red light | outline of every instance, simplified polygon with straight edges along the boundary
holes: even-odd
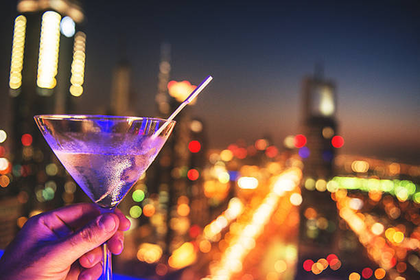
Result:
[[[331,141],[332,144],[334,148],[339,148],[343,147],[344,143],[344,141],[343,137],[339,136],[334,136]]]
[[[187,176],[189,180],[194,181],[198,179],[199,177],[199,172],[195,169],[190,169],[187,174]]]
[[[21,139],[22,144],[25,146],[30,146],[32,143],[33,139],[31,135],[29,134],[24,134]]]
[[[190,151],[190,152],[194,153],[198,153],[201,149],[201,145],[199,141],[195,140],[194,140],[189,143],[188,147]]]
[[[329,254],[326,258],[329,264],[331,264],[332,260],[338,259],[338,257],[334,254]]]
[[[294,139],[294,144],[296,148],[302,148],[307,142],[307,140],[305,136],[301,134],[297,135],[296,135]]]
[[[247,157],[247,153],[248,153],[246,149],[244,148],[239,148],[235,150],[234,155],[239,159],[243,159]]]
[[[311,271],[312,267],[314,263],[315,262],[310,259],[308,259],[304,261],[303,266],[304,270],[309,271]]]
[[[201,228],[197,225],[193,225],[193,227],[192,225],[189,231],[189,234],[191,238],[195,238],[198,237],[201,232]]]
[[[236,153],[235,152],[238,148],[239,147],[235,144],[232,144],[228,146],[228,151],[229,149],[232,153]]]
[[[373,274],[373,270],[371,268],[367,267],[363,269],[362,272],[362,277],[366,279],[369,279]]]
[[[272,158],[276,157],[278,153],[278,149],[274,146],[270,146],[266,149],[265,153],[267,157]]]

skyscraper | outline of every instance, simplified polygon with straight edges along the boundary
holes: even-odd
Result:
[[[18,15],[15,20],[9,84],[13,115],[11,136],[13,163],[12,174],[15,193],[24,192],[27,199],[26,208],[27,212],[35,207],[46,208],[62,204],[61,194],[57,187],[57,182],[64,184],[65,173],[56,160],[34,123],[33,116],[37,114],[68,113],[73,111],[75,99],[83,93],[86,35],[81,31],[84,18],[84,14],[79,1],[74,0],[39,1],[19,0],[17,7]],[[48,207],[43,203],[49,201]]]
[[[301,129],[302,129],[301,142],[299,154],[303,159],[304,164],[302,190],[303,201],[300,208],[299,261],[297,279],[312,279],[310,275],[302,270],[302,265],[307,259],[316,258],[325,258],[332,253],[337,253],[337,239],[338,217],[335,203],[327,190],[327,183],[333,174],[333,163],[335,155],[335,146],[333,142],[337,133],[337,124],[335,116],[336,110],[336,92],[335,82],[323,78],[319,70],[313,77],[306,77],[303,81],[302,91],[303,105]]]

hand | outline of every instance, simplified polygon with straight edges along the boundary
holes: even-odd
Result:
[[[117,208],[115,213],[100,214],[98,208],[93,204],[84,203],[69,206],[35,216],[29,219],[12,243],[7,247],[3,256],[0,260],[0,279],[29,279],[33,280],[40,279],[96,279],[100,277],[102,270],[102,250],[100,246],[106,241],[112,254],[120,254],[123,248],[123,232],[131,226],[129,221]]]

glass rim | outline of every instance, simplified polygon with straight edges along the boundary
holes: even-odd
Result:
[[[147,119],[147,120],[156,121],[168,122],[172,123],[176,123],[175,119],[170,121],[162,118],[150,117],[125,116],[106,115],[74,114],[40,114],[34,116],[34,119],[63,120],[78,121],[80,121],[88,119],[93,120],[107,119],[120,120],[141,121]]]

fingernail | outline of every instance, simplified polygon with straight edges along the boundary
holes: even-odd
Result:
[[[100,219],[99,221],[99,225],[101,228],[107,232],[111,232],[115,229],[116,225],[115,219],[109,214],[104,214]]]
[[[86,257],[91,264],[93,263],[95,259],[93,255],[87,254]]]

